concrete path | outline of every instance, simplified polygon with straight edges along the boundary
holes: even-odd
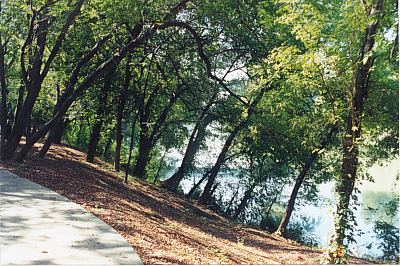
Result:
[[[81,207],[56,193],[26,179],[17,176],[5,170],[0,169],[0,265],[15,264],[71,264],[93,264],[97,265],[104,264],[142,264],[140,259],[126,240],[113,229],[101,220],[86,211]]]

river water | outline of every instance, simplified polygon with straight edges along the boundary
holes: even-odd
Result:
[[[384,210],[383,204],[393,199],[399,197],[399,186],[394,186],[396,178],[399,172],[399,160],[394,160],[385,166],[381,166],[375,165],[368,170],[376,182],[371,182],[365,181],[357,186],[361,191],[358,197],[360,204],[354,212],[357,225],[354,229],[359,233],[355,235],[356,243],[350,245],[350,249],[351,253],[359,257],[372,257],[377,258],[383,255],[380,242],[373,230],[375,222],[378,220],[388,222],[400,229],[400,214],[394,217],[387,216]],[[318,186],[318,197],[320,200],[318,202],[302,204],[296,207],[292,217],[293,221],[299,220],[301,216],[315,219],[316,223],[314,225],[312,233],[318,242],[320,247],[324,248],[328,246],[329,239],[333,231],[334,195],[334,182],[329,182]],[[199,180],[200,175],[195,175],[186,179],[181,183],[183,191],[186,193],[192,188],[193,184]],[[286,198],[290,195],[292,184],[284,189],[284,196],[282,202],[287,202]],[[229,177],[218,177],[221,183],[232,183],[235,178]],[[161,179],[165,179],[171,175],[174,171],[167,171]],[[228,192],[225,198],[230,198],[233,192]],[[177,167],[176,154],[174,154],[176,166]],[[375,212],[371,209],[377,209]]]

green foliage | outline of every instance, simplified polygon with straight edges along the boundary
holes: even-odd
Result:
[[[382,259],[386,261],[392,261],[399,264],[400,259],[400,255],[399,251],[400,247],[399,243],[400,237],[399,238],[400,232],[399,228],[388,223],[383,221],[377,221],[374,226],[374,231],[376,235],[380,242],[381,248],[383,252]]]
[[[287,229],[286,236],[288,238],[296,241],[302,244],[309,246],[314,247],[319,245],[319,241],[317,236],[313,233],[314,227],[318,225],[319,221],[314,218],[309,217],[305,216],[300,216],[300,219],[296,220],[296,221],[289,224]]]

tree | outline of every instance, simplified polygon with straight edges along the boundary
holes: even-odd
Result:
[[[349,113],[346,119],[346,125],[345,134],[342,140],[343,150],[342,170],[336,187],[336,191],[338,199],[337,208],[335,215],[335,232],[333,238],[334,244],[338,250],[343,249],[346,232],[348,228],[350,195],[352,194],[357,177],[358,155],[358,142],[361,136],[362,120],[365,102],[370,88],[370,75],[374,60],[373,49],[380,19],[382,14],[383,4],[383,0],[377,0],[370,6],[365,3],[364,7],[366,10],[366,15],[370,20],[366,28],[364,37],[360,47],[359,58],[354,75],[354,82],[350,92],[350,100]],[[338,255],[337,262],[343,262],[343,257]]]

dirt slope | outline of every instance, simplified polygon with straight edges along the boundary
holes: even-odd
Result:
[[[51,189],[81,205],[87,210],[93,213],[117,230],[132,246],[138,253],[145,264],[163,264],[167,263],[178,264],[319,264],[323,251],[308,248],[252,228],[240,226],[202,207],[194,202],[179,198],[173,194],[137,180],[131,181],[129,185],[123,184],[121,177],[109,169],[110,165],[98,160],[95,165],[85,162],[85,154],[72,148],[60,145],[54,145],[51,149],[46,159],[30,158],[24,164],[8,163],[0,165],[19,175]],[[364,264],[370,262],[353,258],[350,263],[355,264],[359,263]]]

